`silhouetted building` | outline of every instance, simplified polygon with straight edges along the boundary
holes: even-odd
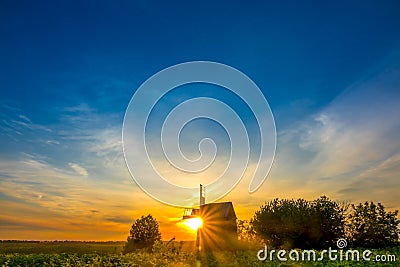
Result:
[[[237,219],[232,202],[213,203],[205,204],[205,190],[204,186],[200,184],[200,195],[199,208],[187,208],[184,210],[183,219],[191,219],[200,217],[203,222],[202,226],[197,230],[196,241],[196,246],[198,251],[206,252],[212,250],[227,250],[234,249],[237,243],[237,228],[236,219]]]
[[[236,219],[237,219],[232,202],[223,202],[221,203],[215,203],[205,204],[200,206],[199,214],[203,221],[203,226],[199,229],[198,233],[200,238],[200,247],[202,251],[215,250],[228,250],[234,248],[235,244],[237,241],[237,228]]]

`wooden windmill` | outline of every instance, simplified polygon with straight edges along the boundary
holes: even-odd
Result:
[[[211,203],[207,204],[205,202],[205,190],[204,186],[200,184],[200,203],[199,208],[186,208],[183,215],[183,220],[199,220],[200,224],[197,230],[196,239],[196,246],[197,252],[212,250],[224,250],[232,248],[232,246],[237,240],[237,230],[236,219],[237,219],[232,202]]]

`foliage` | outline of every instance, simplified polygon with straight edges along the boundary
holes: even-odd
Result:
[[[155,241],[152,252],[148,252],[144,250],[136,250],[135,252],[126,254],[116,253],[109,249],[109,242],[96,242],[96,248],[101,251],[107,251],[107,253],[99,254],[94,252],[78,253],[54,253],[58,250],[59,244],[65,248],[83,252],[87,251],[86,246],[88,242],[8,242],[8,251],[13,245],[15,250],[19,250],[26,253],[28,247],[34,248],[37,253],[30,253],[26,254],[18,253],[0,253],[0,266],[100,266],[179,266],[192,266],[195,261],[194,242],[167,242]],[[54,245],[57,249],[51,249],[50,245]],[[0,247],[5,243],[0,242]],[[42,243],[46,243],[46,246],[42,246]],[[83,245],[84,249],[80,249]]]
[[[257,249],[265,244],[263,242],[256,234],[254,228],[251,221],[243,220],[237,220],[237,234],[238,238],[236,242],[233,244],[234,248],[232,249],[239,251],[252,250]]]
[[[137,249],[145,249],[151,251],[155,241],[161,240],[161,235],[159,229],[158,223],[155,218],[153,218],[150,214],[145,217],[143,216],[139,219],[135,220],[131,228],[130,233],[127,239],[127,242],[124,248],[123,252],[128,253],[133,251]]]
[[[284,200],[275,199],[272,201],[268,202],[257,211],[256,212],[252,220],[252,224],[256,232],[256,234],[262,238],[273,247],[279,247],[283,246],[288,247],[300,247],[304,246],[296,241],[308,240],[307,233],[307,228],[310,226],[311,220],[309,203],[303,199],[293,200],[282,199]]]
[[[209,253],[203,263],[206,266],[322,266],[373,266],[398,266],[398,264],[400,253],[400,247],[397,248],[374,250],[370,257],[371,261],[367,262],[361,259],[358,261],[350,261],[331,260],[325,255],[321,261],[293,261],[289,259],[286,261],[279,261],[275,255],[272,261],[269,259],[260,262],[256,256],[258,250],[234,251],[236,252],[226,251]],[[396,255],[396,261],[377,262],[373,260],[376,255],[390,255]],[[320,258],[322,251],[316,251],[316,259]]]
[[[21,254],[53,254],[57,253],[84,254],[90,254],[94,253],[100,255],[113,254],[117,254],[121,253],[126,242],[120,241],[95,242],[87,241],[84,242],[80,241],[15,241],[9,240],[7,241],[0,241],[0,254],[20,253]]]
[[[329,200],[327,197],[323,196],[318,199],[310,202],[303,199],[294,200],[282,199],[283,200],[275,199],[260,207],[260,210],[256,211],[251,223],[255,233],[263,239],[273,247],[300,248],[322,248],[330,245],[339,238],[344,237],[345,215],[345,207],[336,202]]]
[[[256,238],[255,232],[252,225],[249,221],[245,220],[237,220],[237,228],[238,240],[246,242],[251,242],[255,240]]]
[[[339,203],[331,200],[325,196],[322,196],[316,200],[312,202],[313,212],[315,212],[316,220],[315,222],[318,229],[320,238],[317,241],[314,248],[322,248],[333,247],[338,239],[345,237],[345,232],[346,212],[348,208],[348,204],[344,203]]]
[[[389,212],[385,211],[384,207],[380,202],[376,205],[372,202],[365,202],[364,204],[360,203],[358,206],[352,205],[353,212],[349,216],[349,221],[348,225],[349,231],[349,239],[353,246],[357,246],[369,248],[396,246],[399,244],[399,236],[400,230],[398,228],[400,221],[397,217],[399,211]]]
[[[190,251],[185,251],[183,248],[183,242],[169,242],[155,241],[152,251],[155,256],[157,257],[158,261],[163,262],[163,266],[168,266],[172,265],[175,266],[179,266],[186,263],[193,263],[195,260],[195,254],[194,250]]]
[[[257,251],[263,248],[260,246],[252,250],[230,251],[222,251],[210,252],[201,259],[201,262],[196,261],[193,242],[162,242],[156,241],[154,245],[151,253],[143,250],[136,250],[135,252],[126,254],[115,254],[110,251],[110,254],[100,255],[92,253],[86,254],[66,253],[54,254],[0,254],[0,266],[105,266],[175,266],[179,267],[190,266],[208,266],[367,266],[398,266],[400,255],[400,247],[385,249],[373,250],[373,254],[370,257],[372,260],[375,255],[396,255],[397,260],[395,262],[357,261],[330,261],[325,253],[325,258],[321,261],[289,261],[283,262],[278,260],[276,256],[272,260],[259,261],[257,257]],[[76,242],[72,245],[80,246],[80,242]],[[106,242],[98,245],[101,246],[107,246]],[[317,258],[321,255],[321,251],[317,252]],[[31,243],[32,246],[37,246],[38,244]],[[15,242],[14,246],[19,246]],[[45,253],[45,248],[41,247]]]
[[[194,257],[185,259],[183,256],[176,259],[171,258],[167,259],[156,254],[145,252],[137,252],[137,253],[121,255],[108,255],[86,254],[81,255],[79,254],[0,254],[0,266],[96,266],[100,267],[105,266],[183,266],[192,266]],[[189,253],[184,253],[184,255],[189,255]]]
[[[352,206],[352,210],[346,218],[346,205],[334,202],[323,196],[314,201],[298,200],[275,200],[268,202],[257,211],[251,221],[237,221],[239,239],[246,245],[229,250],[225,250],[204,252],[200,257],[196,257],[195,242],[162,242],[157,222],[151,215],[143,216],[133,223],[128,241],[125,245],[125,252],[130,240],[133,248],[132,252],[121,254],[122,242],[75,242],[71,241],[35,242],[0,241],[0,266],[179,266],[240,266],[364,266],[367,262],[363,261],[332,261],[327,258],[326,253],[322,261],[279,261],[276,256],[271,260],[259,261],[256,253],[265,246],[257,244],[258,236],[262,237],[268,244],[269,248],[275,246],[297,247],[301,246],[326,249],[330,246],[336,248],[332,243],[339,237],[344,237],[344,221],[348,221],[346,239],[351,242],[352,247],[362,247],[366,248],[387,247],[386,249],[373,249],[371,257],[378,255],[396,255],[396,262],[378,262],[373,260],[369,262],[367,266],[398,266],[400,255],[400,248],[398,244],[400,219],[397,219],[398,211],[387,212],[381,204],[376,205],[372,202]],[[317,251],[317,257],[325,252]]]

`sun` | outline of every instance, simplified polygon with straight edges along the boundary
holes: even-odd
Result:
[[[203,220],[201,218],[198,217],[194,218],[187,219],[182,223],[191,229],[195,231],[197,231],[199,227],[200,228],[203,224]]]

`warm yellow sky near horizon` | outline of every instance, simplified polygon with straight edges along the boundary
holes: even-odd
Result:
[[[126,184],[118,186],[119,190],[112,188],[97,190],[86,188],[82,186],[80,195],[75,192],[74,196],[66,199],[54,199],[47,201],[45,196],[37,196],[30,202],[2,201],[2,211],[0,216],[3,226],[0,230],[0,239],[41,240],[73,240],[108,241],[125,241],[128,235],[130,227],[134,220],[143,215],[151,214],[158,220],[163,240],[168,240],[174,237],[178,240],[195,240],[195,232],[181,223],[184,208],[172,207],[161,203],[148,196],[134,185],[129,179]],[[271,175],[259,190],[253,194],[246,193],[249,179],[244,178],[233,191],[219,201],[232,201],[238,218],[247,220],[251,218],[256,210],[266,201],[276,198],[302,198],[310,200],[315,199],[322,195],[326,195],[333,200],[359,202],[367,201],[381,202],[390,210],[400,208],[394,193],[385,195],[364,193],[357,196],[347,196],[337,193],[338,188],[334,182],[327,183],[320,180],[291,182],[292,180],[274,178],[277,171],[272,170]],[[92,201],[88,201],[84,201],[84,196]]]

